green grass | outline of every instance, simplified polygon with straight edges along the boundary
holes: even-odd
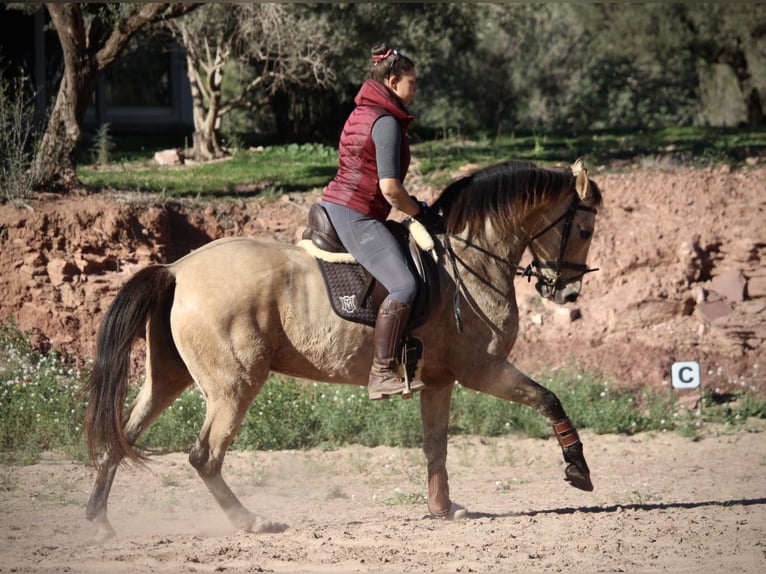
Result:
[[[766,155],[766,131],[716,128],[667,128],[662,130],[626,132],[596,132],[573,134],[531,134],[500,138],[496,140],[471,141],[438,140],[417,144],[412,154],[419,159],[421,172],[437,185],[447,184],[451,172],[468,163],[484,165],[507,159],[524,159],[547,165],[573,163],[578,157],[585,156],[588,166],[604,165],[613,169],[625,163],[640,163],[649,159],[657,165],[683,164],[696,166],[725,163],[734,166],[740,166],[748,156]]]
[[[232,448],[267,450],[311,448],[334,448],[345,444],[380,445],[411,447],[421,445],[422,435],[419,400],[368,401],[365,388],[301,382],[273,375],[250,408]],[[55,450],[76,460],[86,461],[82,429],[85,404],[78,392],[88,372],[77,370],[62,356],[33,351],[28,335],[20,333],[11,320],[0,327],[0,459],[4,463],[33,464],[44,450]],[[729,429],[746,428],[748,417],[766,418],[766,400],[743,392],[734,403],[717,404],[706,394],[702,413],[680,409],[671,395],[649,390],[619,389],[596,374],[561,370],[538,376],[538,381],[556,393],[576,427],[600,433],[630,434],[646,431],[672,431],[695,438],[706,423],[718,423]],[[548,421],[531,409],[457,386],[454,391],[450,422],[450,435],[498,436],[516,433],[534,437],[552,437]],[[141,446],[158,452],[189,451],[204,420],[205,404],[198,390],[188,389],[141,438]],[[132,385],[131,396],[135,396],[137,385]]]
[[[78,175],[84,184],[97,189],[127,190],[159,194],[168,197],[233,197],[242,198],[258,195],[274,195],[292,192],[304,192],[325,185],[334,175],[337,165],[337,154],[334,148],[312,144],[269,147],[259,151],[241,151],[224,160],[189,166],[160,166],[153,163],[150,154],[143,160],[125,159],[106,168],[93,165],[83,165],[78,170]]]
[[[42,354],[32,350],[29,337],[21,334],[12,320],[0,325],[0,461],[7,462],[31,463],[36,461],[43,450],[58,450],[78,460],[86,460],[81,431],[85,405],[77,393],[86,375],[57,354]]]
[[[704,128],[670,128],[656,131],[620,132],[594,132],[574,134],[529,134],[490,140],[435,140],[415,144],[412,151],[418,170],[429,184],[442,187],[450,181],[452,172],[467,164],[485,165],[509,159],[527,159],[544,165],[569,164],[584,155],[590,167],[604,165],[613,170],[628,163],[661,166],[682,164],[691,165],[727,164],[739,167],[748,156],[766,155],[766,131]],[[245,197],[300,192],[323,187],[334,176],[337,165],[337,151],[335,147],[316,144],[295,144],[237,151],[232,157],[216,162],[178,167],[158,166],[152,162],[153,151],[164,148],[159,143],[141,145],[134,139],[122,140],[114,137],[113,163],[107,166],[83,164],[78,168],[78,176],[91,188],[138,191],[169,197]]]

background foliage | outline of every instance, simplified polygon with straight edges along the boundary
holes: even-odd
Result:
[[[353,4],[303,4],[291,6],[303,23],[322,30],[335,81],[324,89],[296,86],[275,96],[273,105],[254,113],[234,114],[222,125],[225,132],[253,137],[252,126],[269,127],[268,136],[282,142],[303,139],[334,144],[359,85],[367,76],[370,45],[384,38],[412,57],[417,62],[420,93],[411,107],[417,118],[413,131],[423,139],[453,135],[480,137],[533,133],[626,129],[655,129],[672,126],[713,126],[763,125],[762,96],[766,90],[766,5],[755,3],[702,4],[458,3],[399,4],[357,3]]]

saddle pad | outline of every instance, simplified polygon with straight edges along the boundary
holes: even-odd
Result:
[[[330,301],[335,313],[341,317],[348,320],[374,326],[377,314],[372,301],[372,293],[364,270],[360,264],[337,263],[316,259],[321,271],[327,287]]]

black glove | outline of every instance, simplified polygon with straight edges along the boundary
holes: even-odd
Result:
[[[410,197],[419,205],[420,209],[418,214],[413,217],[427,228],[426,229],[430,230],[438,225],[442,220],[441,214],[431,206],[430,208],[426,202],[418,200],[414,195]]]

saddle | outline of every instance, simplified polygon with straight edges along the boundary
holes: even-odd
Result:
[[[339,317],[374,327],[379,307],[389,292],[348,253],[338,237],[326,211],[319,203],[314,203],[309,210],[308,223],[299,245],[314,255],[323,276],[332,308]],[[419,285],[416,298],[413,304],[407,329],[412,329],[426,322],[430,311],[438,301],[438,269],[436,263],[437,258],[431,238],[421,224],[412,220],[407,223],[401,223],[389,220],[385,224],[409,255],[408,264]],[[430,239],[430,254],[418,245],[418,238],[420,243],[427,243]]]

